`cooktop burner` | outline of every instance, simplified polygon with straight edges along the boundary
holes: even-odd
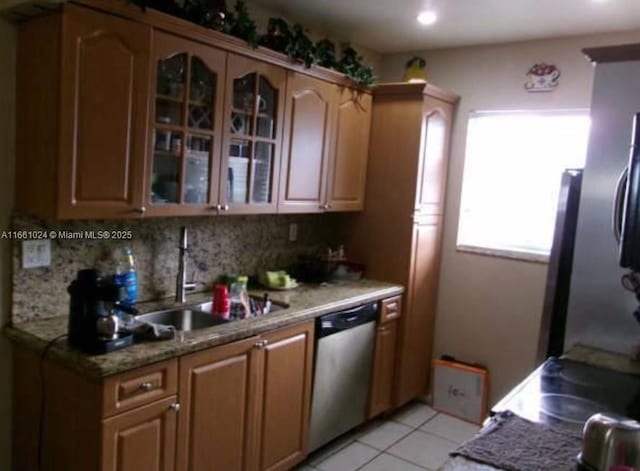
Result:
[[[533,421],[557,424],[580,430],[585,422],[591,415],[600,412],[612,412],[640,420],[640,377],[569,360],[550,358],[491,409],[495,412],[509,409],[521,416]]]

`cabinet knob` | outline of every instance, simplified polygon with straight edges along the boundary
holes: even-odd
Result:
[[[137,208],[136,207],[135,212],[136,212],[140,214],[144,214],[146,211],[146,207],[142,206]]]
[[[175,412],[179,412],[180,408],[180,404],[179,403],[175,403],[170,405],[170,409]]]
[[[331,208],[331,205],[327,203],[325,206],[325,210],[326,208],[327,210]]]
[[[139,389],[142,391],[149,391],[153,389],[153,384],[149,382],[145,382],[141,384],[140,383]]]
[[[263,349],[267,346],[268,342],[267,340],[259,340],[255,345],[255,346],[258,350],[262,350]]]
[[[229,205],[226,204],[222,206],[222,210],[224,211],[228,211],[229,209]]]

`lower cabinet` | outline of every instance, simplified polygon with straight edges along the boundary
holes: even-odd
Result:
[[[138,408],[103,421],[102,428],[102,471],[173,471],[175,462],[176,397],[172,396],[166,399]]]
[[[261,391],[264,404],[262,413],[258,446],[259,457],[258,462],[260,471],[286,471],[304,459],[307,453],[309,416],[312,384],[312,376],[314,351],[314,324],[311,322],[302,326],[279,330],[265,335],[264,362]]]
[[[172,359],[94,381],[49,359],[42,363],[38,352],[18,346],[14,350],[14,428],[13,442],[14,470],[19,471],[241,471],[284,471],[290,469],[306,457],[314,343],[314,323],[312,321]],[[43,426],[41,444],[38,431]],[[40,454],[42,466],[38,464]]]
[[[178,430],[177,471],[255,471],[286,471],[305,458],[308,436],[308,414],[311,391],[311,374],[313,354],[313,321],[302,325],[282,329],[258,337],[254,337],[189,355],[180,359],[180,384],[179,393],[181,408]]]
[[[387,298],[381,302],[381,312],[376,334],[374,354],[374,361],[369,401],[368,418],[372,418],[391,409],[393,402],[393,389],[395,373],[396,355],[398,328],[398,319],[401,314],[401,297]]]

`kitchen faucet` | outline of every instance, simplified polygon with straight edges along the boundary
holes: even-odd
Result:
[[[185,303],[185,292],[188,290],[192,290],[196,288],[195,275],[193,281],[187,282],[186,279],[186,256],[189,250],[188,247],[188,239],[186,226],[182,226],[180,231],[179,258],[178,272],[176,279],[176,292],[175,301],[178,303]]]

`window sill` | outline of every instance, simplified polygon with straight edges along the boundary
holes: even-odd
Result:
[[[459,252],[473,253],[473,254],[496,257],[520,261],[544,264],[549,264],[549,255],[538,254],[529,252],[511,251],[502,249],[492,248],[461,245],[457,245],[456,250]]]

